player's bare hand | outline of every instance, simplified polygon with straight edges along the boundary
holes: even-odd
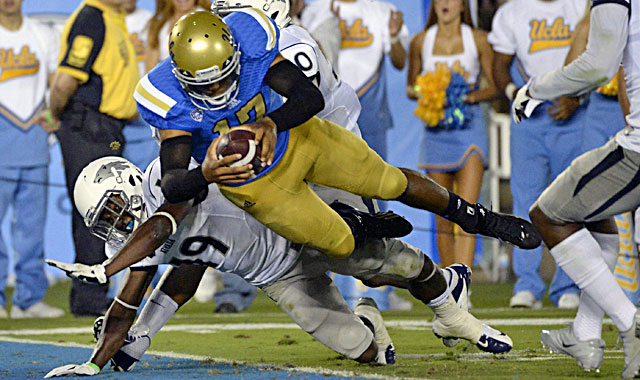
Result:
[[[391,11],[389,22],[389,32],[391,37],[393,37],[397,36],[400,32],[403,25],[403,13],[399,11]]]
[[[49,133],[53,133],[59,130],[60,126],[60,121],[54,117],[49,109],[47,109],[40,112],[37,116],[35,122],[43,128],[45,132]]]
[[[570,117],[580,105],[577,97],[569,97],[565,96],[557,99],[552,106],[547,109],[547,114],[555,121],[559,121],[564,120]]]
[[[331,0],[330,6],[330,10],[333,15],[339,20],[341,19],[340,16],[340,7],[335,4],[336,0]]]
[[[207,153],[201,167],[201,169],[206,180],[210,183],[236,183],[243,182],[251,178],[254,174],[253,168],[251,164],[240,166],[229,166],[243,157],[239,154],[229,155],[219,159],[216,152],[218,143],[220,138],[214,140],[208,149]]]
[[[260,158],[263,166],[272,165],[277,139],[277,135],[276,126],[272,119],[265,117],[262,120],[249,124],[242,125],[242,128],[250,130],[255,133],[255,141],[258,146],[262,141],[262,150]]]

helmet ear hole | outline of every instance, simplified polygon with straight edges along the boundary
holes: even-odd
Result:
[[[136,186],[135,180],[133,176],[131,175],[130,175],[128,180],[129,180],[130,185],[132,186]]]
[[[277,11],[273,13],[270,17],[271,19],[276,20],[277,16],[278,18],[279,12],[280,11]]]

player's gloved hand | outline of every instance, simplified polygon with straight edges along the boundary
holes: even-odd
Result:
[[[55,368],[45,375],[44,378],[58,377],[67,376],[91,376],[99,374],[100,368],[96,364],[89,362],[82,364],[70,364]]]
[[[48,259],[47,258],[46,263],[64,271],[68,277],[88,283],[97,284],[107,284],[107,277],[105,271],[104,264],[88,265],[77,263],[72,264]]]
[[[258,146],[262,140],[262,151],[260,159],[263,163],[263,166],[272,165],[277,139],[277,130],[276,125],[271,118],[265,116],[262,120],[253,123],[242,125],[242,127],[250,130],[255,133],[255,141]]]
[[[520,123],[521,120],[530,117],[533,112],[538,105],[543,102],[540,100],[534,99],[527,95],[529,84],[528,82],[526,85],[520,88],[517,92],[512,104],[512,116],[515,123]]]

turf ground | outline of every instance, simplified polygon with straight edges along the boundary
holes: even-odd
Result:
[[[602,329],[607,348],[600,373],[585,373],[571,358],[546,352],[540,345],[539,338],[541,329],[561,327],[575,315],[574,311],[559,310],[546,303],[542,310],[527,311],[504,308],[511,294],[511,284],[485,284],[473,282],[472,289],[473,314],[509,334],[514,342],[514,349],[508,354],[496,356],[486,354],[464,341],[454,348],[447,348],[431,333],[430,322],[433,315],[428,308],[416,301],[412,311],[382,313],[399,355],[394,366],[361,365],[339,356],[315,341],[291,322],[262,292],[248,311],[234,315],[217,315],[212,313],[213,304],[199,304],[193,301],[186,304],[152,342],[150,351],[132,373],[115,373],[106,367],[97,379],[167,379],[200,378],[223,379],[302,379],[372,378],[469,379],[606,379],[619,378],[623,365],[622,351],[616,345],[616,331],[609,321]],[[50,369],[64,364],[85,362],[89,357],[94,343],[91,334],[93,318],[77,318],[67,315],[59,319],[0,320],[0,377],[9,379],[40,378]],[[50,289],[45,301],[53,305],[67,309],[70,282],[65,281],[57,284]],[[404,291],[399,294],[409,300],[410,295]]]

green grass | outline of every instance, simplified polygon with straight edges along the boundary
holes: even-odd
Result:
[[[360,365],[342,357],[313,340],[310,336],[298,329],[248,330],[221,330],[213,333],[161,331],[153,340],[150,350],[174,352],[284,367],[296,366],[321,367],[336,370],[347,370],[362,374],[369,373],[393,376],[438,379],[560,379],[591,378],[604,379],[619,378],[623,365],[622,352],[607,352],[600,373],[585,373],[572,359],[558,355],[550,355],[541,348],[539,338],[541,329],[563,327],[559,326],[496,326],[510,335],[514,342],[514,353],[492,357],[486,356],[474,357],[467,354],[480,353],[476,347],[464,341],[454,348],[445,348],[429,329],[416,330],[389,328],[399,357],[395,366]],[[264,294],[260,293],[249,311],[236,315],[213,315],[213,304],[187,303],[169,323],[174,325],[236,323],[288,323],[292,322]],[[530,318],[572,318],[576,312],[554,309],[546,300],[544,309],[535,311],[502,309],[508,302],[511,292],[512,284],[490,284],[472,283],[472,300],[475,309],[471,311],[480,319]],[[39,329],[62,327],[92,327],[93,318],[75,318],[68,314],[61,318],[50,320],[0,320],[0,334],[6,334],[8,330]],[[428,308],[416,301],[412,311],[383,312],[386,322],[397,320],[431,320],[433,315]],[[62,282],[52,287],[44,301],[68,310],[69,282]],[[55,342],[72,342],[93,345],[92,337],[86,334],[51,335],[29,336],[24,338]],[[615,347],[617,334],[612,325],[604,325],[603,336],[609,350]],[[401,296],[411,298],[407,291],[401,291]],[[12,337],[21,337],[16,331]]]

